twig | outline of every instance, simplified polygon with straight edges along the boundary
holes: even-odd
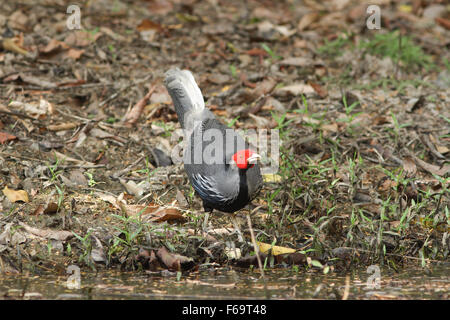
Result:
[[[73,165],[58,165],[58,168],[64,169],[77,168],[87,169],[102,168],[107,166],[104,164],[97,164],[99,165],[91,164],[75,164]]]
[[[116,98],[118,95],[127,90],[133,86],[147,81],[151,76],[151,74],[150,74],[146,77],[136,82],[132,82],[127,86],[114,93],[106,99],[99,103],[99,107],[101,107],[112,100]]]
[[[92,88],[102,86],[111,86],[114,84],[112,83],[89,83],[80,85],[72,86],[64,86],[48,88],[49,87],[33,86],[14,85],[12,84],[5,84],[1,83],[0,87],[7,87],[7,88],[11,87],[15,89],[30,90],[44,90],[48,91],[61,90],[70,90],[81,89]]]
[[[145,156],[142,156],[134,162],[128,166],[126,168],[116,172],[116,173],[111,176],[111,178],[116,179],[117,179],[121,176],[127,172],[132,168],[138,164],[144,159],[145,159]]]
[[[342,300],[347,300],[348,298],[350,287],[350,278],[348,274],[346,277],[345,283],[345,287],[344,292],[342,298]]]
[[[0,114],[5,114],[13,116],[17,116],[18,117],[30,119],[34,121],[39,121],[39,120],[25,114],[3,110],[0,110]]]
[[[389,256],[393,256],[397,257],[406,258],[408,259],[422,261],[422,258],[420,258],[409,256],[399,254],[389,253],[385,253],[385,255]],[[362,249],[350,247],[340,247],[343,249],[349,249],[354,250],[359,252],[372,253],[373,253],[373,251]],[[442,261],[426,258],[425,260],[429,261],[430,262],[434,262],[441,263]]]
[[[252,242],[255,252],[257,258],[258,264],[264,283],[265,285],[265,277],[263,268],[259,252],[259,248],[257,245],[253,230],[251,222],[250,214],[247,214],[247,220],[250,232]]]

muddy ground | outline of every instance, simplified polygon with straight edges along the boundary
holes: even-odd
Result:
[[[179,141],[179,125],[169,96],[162,83],[164,72],[175,66],[193,71],[210,109],[224,122],[237,129],[278,129],[281,142],[278,172],[265,175],[265,186],[250,208],[253,229],[266,267],[302,268],[326,272],[377,264],[397,270],[411,263],[429,268],[449,258],[450,92],[450,11],[443,1],[379,1],[380,29],[375,28],[377,20],[366,13],[368,4],[358,1],[226,1],[195,1],[163,0],[141,1],[80,1],[80,29],[77,29],[76,9],[67,13],[69,2],[61,1],[1,1],[0,7],[0,189],[0,272],[64,272],[71,263],[87,270],[118,267],[124,270],[181,271],[227,265],[244,268],[257,265],[244,210],[236,216],[243,239],[229,215],[215,212],[206,219],[200,202],[189,185],[181,164],[169,158]]]

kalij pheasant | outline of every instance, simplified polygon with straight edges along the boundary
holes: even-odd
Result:
[[[210,212],[214,209],[225,212],[231,213],[239,210],[246,206],[258,193],[262,186],[263,181],[257,161],[261,157],[252,150],[249,145],[237,132],[218,121],[213,113],[206,108],[202,94],[191,72],[187,70],[182,70],[175,68],[166,72],[165,79],[165,85],[172,99],[181,126],[185,131],[186,144],[183,157],[185,170],[193,187],[202,200],[205,211]]]

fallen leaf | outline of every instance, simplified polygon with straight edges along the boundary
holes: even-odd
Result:
[[[253,56],[259,56],[264,57],[268,56],[268,54],[265,50],[258,48],[254,48],[244,52],[248,55]]]
[[[294,96],[298,96],[302,94],[310,94],[315,93],[315,91],[312,86],[302,83],[298,83],[276,89],[274,93],[283,96],[287,96],[291,95]]]
[[[275,258],[277,263],[281,263],[283,262],[289,265],[298,265],[305,264],[306,262],[306,255],[302,253],[298,252],[293,252],[295,253],[283,254],[275,256]]]
[[[269,183],[278,183],[282,181],[282,177],[280,175],[276,174],[263,174],[263,178],[264,182]]]
[[[329,124],[322,124],[320,127],[322,130],[336,133],[337,132],[339,131],[339,127],[338,127],[337,123],[333,123]]]
[[[13,203],[17,202],[18,201],[22,201],[26,203],[30,202],[29,201],[28,194],[25,190],[17,190],[9,189],[6,185],[5,188],[3,190],[3,194]]]
[[[46,208],[44,209],[43,213],[46,214],[53,214],[57,213],[58,209],[58,205],[54,202],[49,202],[51,203],[48,203]]]
[[[24,13],[20,10],[16,10],[9,16],[8,23],[9,28],[16,29],[23,31],[27,31],[28,27],[29,19],[29,15],[28,15]]]
[[[449,152],[450,150],[450,149],[445,146],[440,145],[436,144],[436,150],[441,154],[445,154]]]
[[[226,246],[224,249],[224,253],[228,258],[228,259],[232,260],[236,260],[241,258],[241,249],[239,248],[234,247],[230,247]]]
[[[167,208],[161,207],[156,211],[151,213],[151,217],[149,220],[154,222],[175,221],[185,221],[185,219],[181,212],[181,211],[176,208]]]
[[[155,0],[150,2],[148,6],[148,10],[150,14],[161,15],[165,15],[173,10],[173,3],[167,0]]]
[[[93,243],[92,241],[91,257],[93,261],[98,263],[99,262],[106,263],[107,259],[104,248],[101,242],[95,235],[91,235],[91,239],[94,239]]]
[[[323,87],[316,83],[314,83],[310,82],[310,84],[316,92],[321,98],[325,98],[328,94],[327,90]]]
[[[139,32],[147,30],[155,30],[159,32],[163,30],[163,28],[161,24],[154,22],[148,19],[143,19],[139,25],[138,24],[137,29]]]
[[[297,250],[290,248],[278,246],[273,246],[270,244],[259,242],[257,242],[260,252],[264,253],[268,253],[271,249],[272,253],[272,255],[276,256],[277,255],[291,253],[297,252],[295,251]]]
[[[414,161],[411,157],[405,157],[403,160],[403,168],[406,174],[410,177],[414,176],[417,171],[417,169],[416,165]]]
[[[81,56],[85,51],[86,50],[80,50],[71,48],[67,51],[66,56],[74,60],[76,60],[80,58]]]
[[[425,170],[433,174],[435,174],[439,176],[443,176],[449,172],[450,172],[450,165],[444,165],[441,167],[434,165],[428,163],[414,156],[414,161],[415,159],[416,164],[423,168]]]
[[[120,178],[119,181],[125,188],[129,194],[131,194],[139,198],[142,196],[145,191],[142,186],[137,185],[133,180],[126,181],[125,179]]]
[[[19,222],[20,225],[28,232],[34,235],[44,238],[48,239],[52,239],[61,241],[65,241],[74,236],[73,232],[66,231],[64,230],[58,231],[60,230],[44,229],[40,229],[29,226],[25,223]]]
[[[303,15],[298,24],[297,29],[298,31],[302,31],[304,30],[310,25],[314,22],[318,20],[319,16],[320,15],[316,12],[311,12],[304,15]]]
[[[236,264],[236,266],[243,268],[248,268],[252,265],[254,266],[258,266],[258,262],[257,257],[256,255],[246,255],[246,256],[237,260],[235,264]],[[268,256],[268,255],[264,253],[260,253],[260,257],[262,261],[266,261],[265,260]]]
[[[10,141],[17,139],[17,137],[8,133],[4,132],[0,132],[0,144],[4,144],[5,142]]]
[[[157,206],[159,205],[126,205],[122,204],[122,209],[125,210],[127,217],[136,217],[140,215],[143,219],[155,222],[174,221],[186,221],[180,210],[176,208]]]
[[[93,43],[100,37],[104,34],[101,32],[92,33],[88,31],[80,30],[73,30],[71,33],[70,31],[64,40],[64,43],[68,45],[70,47],[84,47],[89,45]]]
[[[123,118],[122,122],[123,122],[127,125],[132,126],[136,123],[140,116],[145,106],[149,100],[156,88],[157,87],[153,86],[152,87],[149,91],[142,99],[138,101],[135,105]]]
[[[24,82],[34,85],[44,88],[53,88],[57,87],[56,84],[45,79],[21,73],[20,76],[21,80]]]
[[[450,30],[450,20],[448,19],[437,17],[436,19],[435,17],[435,22],[443,27],[448,30]]]
[[[19,44],[16,43],[15,38],[5,38],[7,39],[3,39],[2,44],[3,49],[6,50],[20,54],[28,57],[32,57],[32,54],[30,53],[19,45]]]
[[[39,215],[43,214],[44,210],[44,207],[41,203],[34,211],[32,215],[38,216]]]
[[[268,78],[256,84],[256,86],[252,93],[256,96],[259,97],[259,96],[267,94],[273,91],[273,90],[277,84],[277,82],[276,80],[272,78]]]
[[[314,61],[312,59],[303,57],[289,57],[291,58],[287,58],[279,62],[280,65],[292,66],[301,67],[309,67],[314,65]]]
[[[45,47],[41,49],[40,50],[41,53],[51,53],[57,51],[61,49],[68,49],[69,47],[68,45],[63,42],[59,41],[55,39],[51,39]]]
[[[187,270],[191,269],[194,265],[194,262],[192,258],[189,258],[178,254],[170,253],[165,247],[161,247],[157,252],[156,254],[157,256],[169,270],[174,271],[178,271]]]

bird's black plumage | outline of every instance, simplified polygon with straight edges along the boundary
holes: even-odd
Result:
[[[187,141],[184,154],[184,164],[185,170],[194,189],[202,199],[205,210],[210,212],[214,209],[230,213],[239,210],[248,204],[258,194],[263,182],[258,163],[246,169],[240,169],[231,160],[234,154],[240,150],[251,148],[237,132],[218,121],[213,113],[205,107],[202,94],[190,72],[186,70],[172,69],[166,73],[165,84],[172,98],[179,121],[184,130]]]

